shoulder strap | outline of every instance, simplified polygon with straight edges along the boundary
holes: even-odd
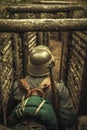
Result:
[[[29,84],[25,78],[24,79],[20,79],[19,82],[19,87],[22,92],[27,93],[30,89],[30,88]]]
[[[47,94],[48,96],[51,89],[51,87],[50,78],[48,77],[46,78],[42,81],[38,87],[39,89],[43,91],[44,95],[42,96],[48,97]]]
[[[34,93],[38,93],[38,95],[45,95],[48,90],[49,89],[51,85],[50,80],[50,78],[45,78],[40,84],[38,87],[31,89],[29,85],[29,84],[26,79],[20,79],[19,82],[19,87],[22,92],[27,96],[31,96],[33,92]]]
[[[48,77],[46,78],[40,83],[39,88],[42,88],[46,86],[50,86],[51,85],[50,80],[50,78]]]
[[[49,92],[47,91],[49,91],[51,87],[50,78],[48,77],[44,79],[40,84],[38,88],[40,88],[42,91],[43,89],[43,91],[45,94]]]

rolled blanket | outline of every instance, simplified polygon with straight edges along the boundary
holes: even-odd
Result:
[[[27,119],[29,119],[29,120],[33,118],[34,119],[39,121],[44,125],[48,128],[47,129],[53,130],[57,130],[57,121],[55,113],[51,104],[49,101],[50,100],[46,100],[42,97],[34,95],[32,95],[32,96],[28,98],[21,103],[15,108],[10,117],[10,123],[13,125],[17,124],[20,121]]]

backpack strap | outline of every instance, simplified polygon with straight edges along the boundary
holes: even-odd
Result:
[[[25,93],[27,93],[30,89],[30,87],[26,79],[24,78],[25,79],[20,79],[19,82],[19,86],[20,90],[24,92]]]
[[[44,90],[48,88],[51,84],[50,82],[50,78],[48,77],[46,78],[40,83],[39,88],[43,89]]]
[[[20,79],[19,82],[19,87],[22,92],[22,94],[23,92],[26,97],[31,97],[29,96],[34,95],[45,96],[46,94],[46,92],[47,94],[51,85],[50,82],[50,78],[46,77],[48,78],[46,78],[42,81],[38,87],[34,88],[30,88],[30,86],[26,79],[24,78],[25,79]]]
[[[46,78],[40,83],[39,88],[43,90],[44,92],[44,96],[48,94],[50,92],[51,88],[50,78],[48,77]]]

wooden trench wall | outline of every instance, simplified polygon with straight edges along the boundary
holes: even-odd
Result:
[[[67,86],[69,90],[75,107],[78,112],[79,110],[79,115],[83,115],[87,114],[86,110],[87,106],[86,101],[87,103],[86,98],[87,98],[86,91],[87,84],[86,79],[87,68],[86,67],[87,51],[87,32],[83,32],[75,31],[77,32],[73,32],[71,36],[71,40],[69,41],[68,48],[66,46],[65,48],[63,60],[63,70],[62,74]],[[64,73],[65,72],[67,73]],[[63,75],[64,74],[66,75]]]
[[[6,117],[6,108],[10,93],[12,88],[12,83],[13,85],[14,81],[27,75],[27,68],[28,56],[31,49],[37,45],[42,44],[49,46],[49,43],[50,37],[53,33],[52,29],[51,32],[49,30],[47,31],[36,31],[30,32],[28,31],[16,33],[12,32],[10,33],[6,33],[2,31],[0,34],[0,87],[0,105],[0,115],[3,119],[4,120],[4,124],[6,124],[5,115]],[[61,72],[60,79],[63,79],[70,92],[72,100],[76,109],[79,113],[80,115],[87,114],[86,112],[87,106],[87,96],[86,92],[87,86],[86,80],[87,76],[87,57],[86,59],[87,53],[87,43],[86,45],[87,40],[86,35],[87,37],[87,32],[85,31],[81,32],[83,31],[65,32],[58,30],[60,31],[56,31],[59,40],[60,39],[62,43],[62,50],[63,52],[61,58]],[[72,18],[76,17],[75,14],[75,10],[77,10],[84,9],[80,6],[79,5],[77,9],[77,5],[73,6],[69,6],[73,8],[69,8],[66,4],[66,6],[62,6],[58,8],[57,6],[48,6],[51,8],[44,8],[44,5],[40,6],[31,5],[29,6],[19,6],[20,7],[15,6],[7,7],[7,11],[11,12],[9,13],[9,19],[29,19],[33,18],[33,19],[37,18],[41,19],[42,15],[47,18],[49,17],[52,18],[56,17],[61,18]],[[0,122],[2,120],[0,117]],[[50,35],[49,36],[49,31],[50,33]],[[42,8],[37,8],[40,7]],[[46,13],[45,15],[43,14]]]
[[[36,46],[36,36],[35,34],[37,33],[28,33],[29,36],[27,40],[29,41],[24,40],[26,36],[25,35],[21,35],[21,36],[18,34],[12,33],[14,34],[9,34],[5,33],[5,34],[0,35],[0,87],[1,85],[0,90],[0,115],[2,114],[2,110],[4,112],[6,111],[6,108],[8,100],[12,85],[14,82],[14,81],[19,79],[20,78],[24,77],[26,72],[26,68],[25,64],[27,64],[27,60],[26,55],[28,55],[28,54],[32,48],[32,47]],[[4,108],[5,110],[3,110]],[[1,115],[0,117],[2,117]]]

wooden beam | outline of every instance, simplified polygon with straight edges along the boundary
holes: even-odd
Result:
[[[35,4],[37,5],[33,4],[28,4],[30,5],[27,5],[23,6],[25,5],[15,6],[11,6],[6,8],[8,12],[9,11],[11,13],[54,13],[61,12],[65,12],[73,10],[83,10],[84,9],[82,5],[49,5],[51,6],[47,5],[39,5]]]
[[[77,2],[67,1],[36,1],[31,3],[38,4],[77,4]]]
[[[86,31],[87,29],[87,18],[83,19],[0,19],[0,32],[29,32],[30,30],[30,32],[34,31],[32,32],[37,31],[46,31],[44,32],[51,31],[79,31],[77,30],[82,31]]]

